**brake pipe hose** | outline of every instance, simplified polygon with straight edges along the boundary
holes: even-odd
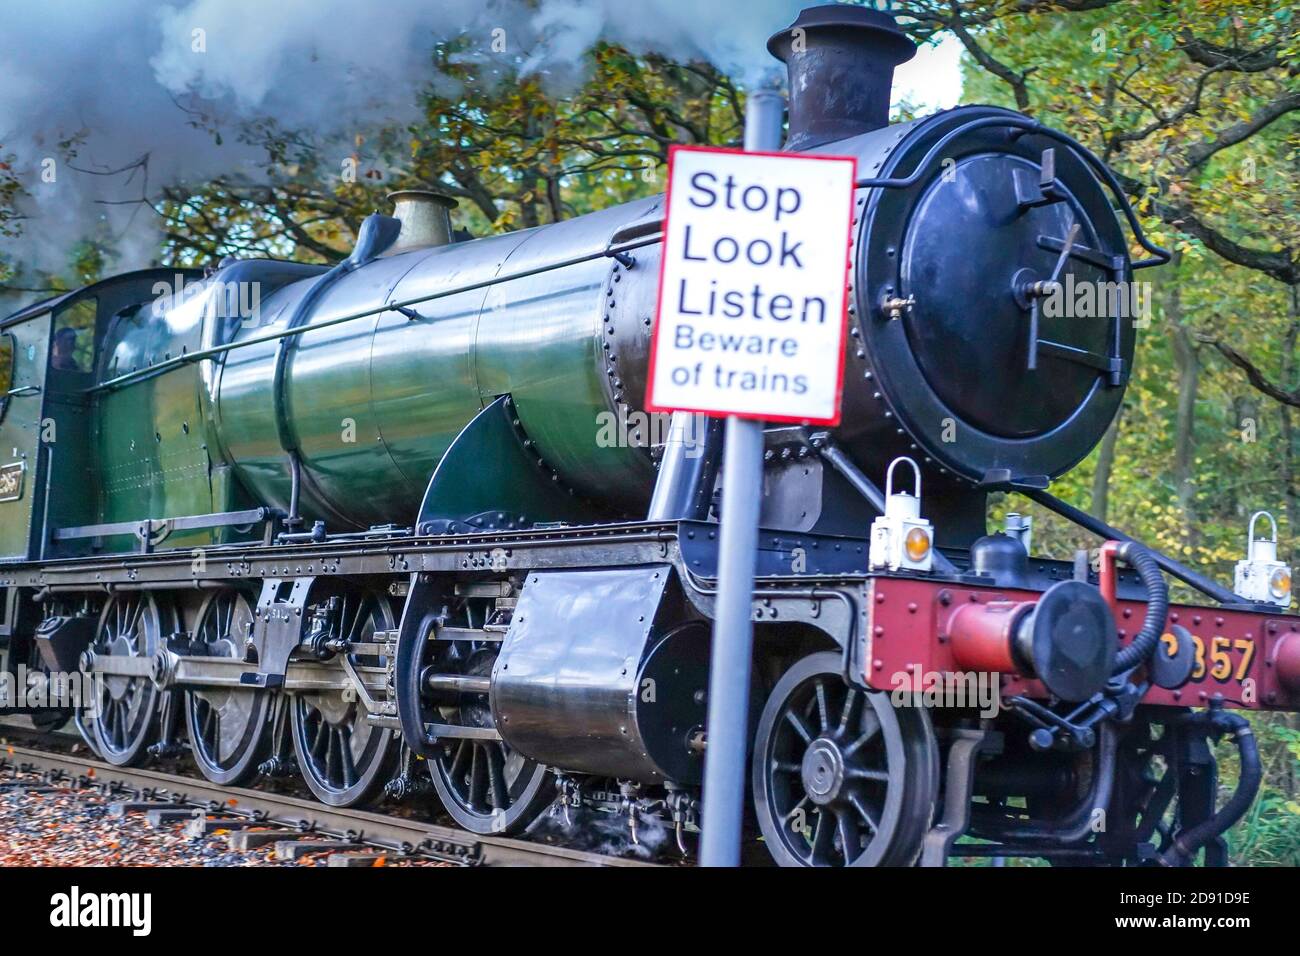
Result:
[[[1113,673],[1119,674],[1129,670],[1146,660],[1155,649],[1164,628],[1169,609],[1168,588],[1156,560],[1148,549],[1134,541],[1120,542],[1116,548],[1116,555],[1127,563],[1136,571],[1146,590],[1147,604],[1142,627],[1134,639],[1116,655]]]
[[[1240,771],[1237,785],[1232,796],[1218,812],[1200,824],[1178,834],[1170,845],[1160,856],[1160,862],[1167,866],[1180,866],[1190,864],[1198,851],[1225,832],[1243,816],[1253,803],[1262,779],[1262,768],[1257,743],[1250,723],[1243,716],[1217,708],[1189,716],[1187,724],[1207,724],[1206,733],[1216,737],[1225,734],[1231,738],[1238,750],[1240,758]]]

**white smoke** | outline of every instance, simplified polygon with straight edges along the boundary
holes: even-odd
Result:
[[[143,266],[158,254],[157,220],[137,199],[156,199],[162,187],[202,182],[218,175],[258,178],[265,155],[228,134],[219,145],[195,116],[215,117],[226,130],[245,120],[272,119],[284,128],[308,130],[319,142],[349,136],[357,129],[417,117],[420,90],[432,81],[429,56],[435,42],[465,35],[473,57],[505,56],[562,90],[579,79],[583,54],[601,39],[624,43],[635,51],[704,58],[744,80],[775,64],[764,48],[766,36],[790,22],[804,3],[799,0],[751,0],[707,3],[696,0],[413,0],[57,0],[37,4],[0,0],[0,162],[7,156],[30,198],[19,200],[24,227],[18,240],[0,240],[0,253],[34,270],[65,271],[71,244],[89,234],[112,237],[117,247],[116,270]],[[81,142],[71,163],[65,163],[60,143],[75,137]]]

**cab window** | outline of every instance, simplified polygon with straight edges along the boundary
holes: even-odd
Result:
[[[15,343],[12,333],[0,333],[0,420],[2,420],[9,405],[9,397],[8,392],[13,388],[15,357]]]
[[[94,369],[95,336],[97,309],[97,299],[90,298],[77,301],[59,312],[55,318],[51,350],[50,369],[62,371],[89,372]]]

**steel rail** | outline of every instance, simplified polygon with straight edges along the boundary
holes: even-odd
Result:
[[[307,799],[245,788],[220,786],[204,780],[146,769],[118,767],[105,762],[21,746],[8,746],[0,750],[0,769],[12,773],[25,770],[46,771],[66,779],[91,781],[98,786],[139,793],[168,804],[250,819],[300,833],[312,833],[383,849],[427,855],[432,858],[486,866],[652,866],[656,864],[493,835],[480,835],[439,825],[357,809],[335,808]]]

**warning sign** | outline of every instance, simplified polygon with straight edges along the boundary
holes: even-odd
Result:
[[[686,410],[775,421],[839,424],[847,298],[847,271],[856,163],[852,158],[742,152],[696,147],[675,147],[670,151],[667,213],[657,315],[652,345],[648,405],[654,411]]]

